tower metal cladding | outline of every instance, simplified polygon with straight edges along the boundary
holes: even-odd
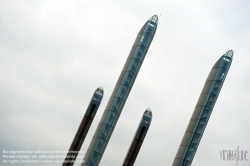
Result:
[[[123,166],[133,166],[140,149],[142,144],[144,140],[151,123],[152,117],[152,112],[150,108],[148,108],[144,113],[141,120],[134,137],[129,149],[122,165]]]
[[[127,59],[122,71],[119,77],[115,87],[103,114],[96,131],[89,146],[81,165],[84,166],[98,166],[101,159],[111,136],[117,122],[121,113],[128,96],[131,90],[138,73],[141,66],[148,50],[153,39],[157,28],[158,20],[158,16],[154,15],[144,24],[136,38],[136,39]]]
[[[100,87],[96,89],[93,95],[88,107],[82,120],[78,129],[71,145],[65,159],[63,164],[61,165],[64,166],[73,166],[79,151],[80,151],[82,145],[88,132],[93,120],[103,98],[104,92],[103,88],[100,85]]]
[[[215,64],[211,70],[208,76],[195,108],[193,114],[191,118],[176,155],[172,166],[190,166],[194,157],[194,156],[206,127],[214,106],[218,97],[231,64],[232,62],[233,52],[234,51],[230,50],[224,54]]]

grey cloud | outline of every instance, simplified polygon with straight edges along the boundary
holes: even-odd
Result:
[[[143,24],[151,15],[161,13],[157,32],[143,64],[100,164],[104,166],[121,165],[143,112],[148,107],[152,108],[153,112],[152,124],[136,161],[136,165],[146,166],[157,165],[171,165],[210,69],[220,56],[230,49],[234,50],[234,60],[208,124],[193,162],[193,165],[215,166],[220,165],[235,165],[235,161],[220,161],[219,150],[230,150],[238,147],[250,151],[249,136],[249,111],[247,106],[250,98],[249,77],[250,72],[249,63],[249,26],[248,1],[229,2],[225,5],[216,1],[205,3],[194,1],[184,3],[176,1],[158,1],[119,2],[115,1],[74,1],[70,2],[56,1],[25,1],[21,3],[17,1],[0,1],[0,110],[1,132],[0,145],[1,149],[55,149],[68,150],[75,133],[94,90],[100,85],[105,86],[104,98],[81,150],[86,150],[92,137],[137,34]],[[249,165],[249,161],[243,161],[237,165]]]

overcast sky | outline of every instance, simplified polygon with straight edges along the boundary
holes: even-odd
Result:
[[[90,1],[76,0],[72,1],[52,0],[0,0],[0,7],[0,146],[1,150],[68,150],[95,89],[99,86],[104,86],[104,97],[87,136],[81,150],[85,151],[88,147],[128,55],[136,37],[143,24],[153,15],[157,14],[160,18],[157,31],[132,89],[99,166],[121,166],[143,113],[147,107],[152,108],[153,116],[152,122],[139,154],[135,163],[136,166],[167,166],[172,164],[189,121],[206,79],[214,63],[226,52],[231,49],[234,51],[233,61],[193,161],[192,166],[234,166],[236,161],[222,161],[218,150],[236,150],[239,145],[241,150],[248,150],[247,161],[238,162],[238,166],[247,166],[250,162],[250,112],[249,108],[250,100],[250,0],[213,0],[206,1],[194,0],[190,1],[170,0],[140,0],[136,1],[94,0]]]

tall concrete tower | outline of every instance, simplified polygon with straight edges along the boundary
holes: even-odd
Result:
[[[117,122],[131,90],[140,68],[142,64],[148,50],[153,39],[157,28],[158,18],[155,14],[144,24],[136,38],[136,39],[127,59],[122,71],[119,77],[115,87],[107,105],[96,131],[89,146],[81,165],[84,166],[98,166],[108,143]]]
[[[146,136],[148,130],[150,126],[152,118],[152,112],[150,108],[148,108],[144,113],[141,120],[136,132],[129,149],[127,153],[123,163],[122,166],[133,166],[139,152],[143,142]]]
[[[215,64],[211,70],[206,81],[195,108],[193,114],[191,118],[176,155],[172,166],[190,166],[194,157],[194,156],[206,127],[214,106],[218,97],[231,64],[232,62],[233,52],[234,51],[230,50],[224,54]]]
[[[103,88],[100,85],[100,87],[96,89],[92,97],[88,107],[82,120],[74,138],[72,143],[70,147],[63,164],[61,165],[64,166],[73,166],[79,151],[80,151],[82,145],[88,132],[93,120],[103,98],[104,92]]]

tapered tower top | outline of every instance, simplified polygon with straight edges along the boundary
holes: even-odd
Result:
[[[153,15],[148,21],[151,21],[157,24],[158,24],[158,16],[157,15]]]
[[[100,87],[99,85],[98,90],[104,91],[103,87],[101,85]]]
[[[232,58],[234,53],[233,50],[231,50],[227,51],[224,55],[224,56],[228,56],[228,57]]]
[[[149,108],[147,108],[146,111],[147,113],[152,114],[152,110]]]

